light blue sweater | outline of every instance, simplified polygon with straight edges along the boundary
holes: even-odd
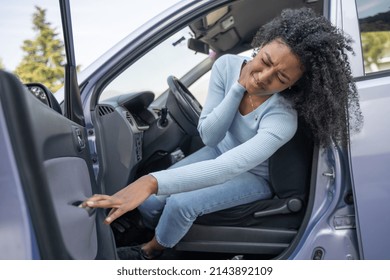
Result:
[[[201,114],[198,126],[198,130],[205,145],[216,148],[221,155],[215,159],[195,163],[185,166],[167,170],[151,173],[158,180],[158,194],[173,194],[207,187],[222,183],[244,172],[249,171],[268,180],[268,158],[278,149],[293,137],[297,128],[297,114],[289,102],[278,93],[273,95],[251,113],[243,116],[238,109],[246,89],[238,83],[242,63],[246,58],[233,55],[224,55],[214,63],[211,74],[208,96]]]

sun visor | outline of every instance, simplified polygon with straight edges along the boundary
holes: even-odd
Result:
[[[218,34],[218,35],[213,38],[213,42],[212,45],[215,50],[223,51],[223,52],[228,50],[232,48],[237,44],[239,43],[240,39],[234,27],[226,32]]]

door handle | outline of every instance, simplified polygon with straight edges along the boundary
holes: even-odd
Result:
[[[83,207],[83,201],[78,200],[72,203],[71,204],[76,207],[83,209],[86,211],[87,211],[88,215],[91,216],[95,214],[96,210],[96,208],[92,208],[87,206]]]

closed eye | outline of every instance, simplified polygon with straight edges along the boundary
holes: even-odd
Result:
[[[266,60],[262,59],[263,64],[264,64],[269,67],[270,65],[270,63],[265,61]]]
[[[283,75],[279,74],[278,73],[278,77],[279,81],[283,84],[286,84],[287,82],[286,80],[285,82]]]
[[[282,72],[279,72],[278,74],[278,78],[281,83],[284,84],[289,83],[287,82],[291,79],[289,77]],[[273,65],[272,59],[271,61],[270,57],[268,53],[265,53],[266,56],[268,60],[267,60],[263,58],[262,59],[263,64],[269,67]]]

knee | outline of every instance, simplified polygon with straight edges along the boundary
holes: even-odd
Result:
[[[166,204],[164,211],[170,211],[172,214],[181,216],[188,220],[194,220],[197,216],[197,215],[196,211],[191,202],[191,199],[181,194],[177,194],[179,195],[172,195],[167,199]]]
[[[165,202],[160,200],[155,197],[152,196],[148,199],[138,207],[138,209],[142,217],[142,220],[146,227],[152,229],[156,226],[163,210],[165,203]]]

